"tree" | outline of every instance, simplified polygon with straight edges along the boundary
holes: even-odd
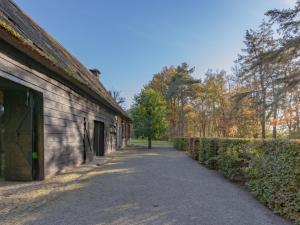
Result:
[[[167,105],[167,111],[166,120],[168,124],[167,137],[172,140],[175,136],[182,136],[190,134],[192,130],[196,130],[193,121],[195,119],[195,115],[191,104],[193,96],[195,92],[195,84],[200,82],[194,79],[191,74],[192,74],[195,68],[189,68],[188,64],[182,63],[181,65],[176,67],[172,66],[163,68],[162,71],[154,75],[152,79],[145,88],[151,88],[155,90],[165,101]]]
[[[229,88],[226,87],[226,71],[218,71],[208,70],[206,74],[206,78],[202,82],[195,91],[195,96],[192,101],[194,106],[194,108],[198,115],[198,123],[199,136],[220,136],[227,137],[229,134],[229,129],[231,116],[230,107],[230,97]]]
[[[116,102],[116,103],[122,107],[126,100],[125,98],[121,96],[121,92],[116,90],[113,90],[109,91],[109,93],[113,98]]]
[[[194,94],[192,85],[200,82],[199,80],[195,80],[191,75],[194,71],[194,67],[190,69],[187,63],[182,63],[181,65],[176,68],[176,72],[174,76],[172,76],[171,81],[169,85],[167,95],[167,99],[168,101],[172,101],[177,104],[179,109],[178,122],[178,136],[184,136],[185,124],[185,116],[186,112],[185,109],[186,105],[190,100],[193,96],[193,94]]]
[[[160,94],[162,98],[166,101],[167,105],[167,111],[166,120],[168,125],[166,134],[169,140],[170,140],[177,135],[178,115],[178,108],[175,100],[169,100],[167,96],[172,77],[176,74],[176,68],[172,66],[170,67],[165,67],[158,73],[156,73],[146,87],[147,88],[151,88],[156,91],[156,93]]]
[[[271,55],[274,56],[278,53],[277,59],[285,60],[285,58],[294,57],[299,53],[300,47],[300,28],[299,30],[300,21],[299,17],[300,11],[300,1],[298,0],[296,3],[294,8],[287,9],[281,10],[276,9],[274,10],[269,10],[266,14],[270,19],[270,23],[276,23],[279,25],[278,34],[281,35],[281,42],[282,44],[278,50],[270,53],[276,53]]]
[[[152,140],[160,138],[165,133],[166,129],[166,104],[160,95],[150,88],[144,88],[139,95],[135,96],[134,101],[134,105],[131,111],[133,120],[134,129],[137,136],[148,137],[148,148],[151,149],[152,147]]]
[[[145,86],[153,89],[158,93],[160,94],[162,98],[166,99],[167,97],[169,85],[170,85],[172,77],[176,74],[176,69],[172,66],[170,67],[164,67],[161,72],[154,74],[153,78],[152,79],[148,84],[149,85]]]
[[[261,125],[261,134],[262,138],[266,138],[266,127],[267,115],[268,103],[267,105],[269,91],[272,84],[272,80],[274,75],[274,66],[269,63],[264,63],[260,60],[260,56],[265,53],[274,49],[275,49],[276,43],[273,37],[273,32],[269,23],[263,22],[260,27],[258,31],[250,30],[249,29],[246,33],[244,44],[245,42],[246,47],[243,51],[244,55],[239,55],[237,62],[240,66],[240,73],[238,73],[238,77],[242,80],[246,91],[242,93],[238,96],[240,99],[247,96],[251,96],[255,104],[260,121]]]
[[[266,14],[270,19],[270,23],[275,25],[276,28],[279,27],[279,29],[277,29],[278,41],[280,44],[277,48],[272,50],[265,53],[260,56],[261,60],[265,63],[269,63],[278,64],[282,65],[293,64],[293,70],[285,78],[280,80],[284,85],[284,89],[292,88],[296,85],[300,83],[299,73],[299,69],[300,39],[300,18],[299,20],[300,12],[300,1],[298,0],[296,3],[294,8],[279,10],[280,9],[269,10]]]
[[[177,136],[210,137],[260,137],[283,137],[296,138],[300,137],[300,28],[300,0],[298,0],[294,8],[281,10],[272,10],[265,13],[269,18],[268,22],[263,21],[258,29],[248,29],[245,38],[245,46],[238,58],[230,75],[223,71],[208,70],[201,82],[193,77],[194,68],[190,68],[186,62],[177,66],[164,67],[161,72],[155,74],[146,87],[154,90],[166,103],[167,138],[172,139]]]

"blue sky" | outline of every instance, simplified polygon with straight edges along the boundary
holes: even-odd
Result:
[[[291,7],[295,1],[290,0],[147,0],[31,0],[16,0],[17,4],[50,34],[64,46],[88,68],[99,68],[102,73],[101,80],[107,89],[113,89],[121,91],[123,96],[127,97],[127,106],[131,105],[131,99],[151,78],[153,74],[160,71],[163,66],[177,65],[184,61],[197,68],[193,76],[199,78],[209,69],[221,69],[230,70],[236,57],[243,45],[243,39],[246,29],[257,27],[263,18],[264,12],[269,9]]]

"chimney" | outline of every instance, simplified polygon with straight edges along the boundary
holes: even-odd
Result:
[[[90,69],[90,71],[96,78],[97,76],[98,81],[100,78],[100,76],[101,72],[97,69]]]

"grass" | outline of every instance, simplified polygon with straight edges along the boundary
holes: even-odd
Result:
[[[173,147],[173,143],[172,142],[156,140],[153,140],[152,143],[152,147]],[[148,147],[148,140],[146,139],[132,139],[131,142],[132,145],[139,146]]]

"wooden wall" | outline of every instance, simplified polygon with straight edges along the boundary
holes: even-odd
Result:
[[[67,167],[77,165],[82,163],[84,146],[83,138],[85,134],[84,127],[84,118],[86,118],[87,124],[87,129],[89,133],[91,147],[93,147],[94,120],[104,122],[105,126],[105,150],[107,154],[116,151],[117,141],[117,135],[110,131],[111,126],[116,126],[117,121],[116,116],[108,109],[95,103],[79,94],[72,89],[36,70],[28,67],[7,56],[7,55],[0,51],[0,77],[5,78],[33,89],[42,93],[44,102],[44,158],[45,176],[51,175]],[[91,151],[88,155],[91,161],[93,155]],[[88,142],[86,142],[87,151],[90,152]]]
[[[130,132],[131,134],[130,124],[131,123],[129,123],[121,118],[122,117],[117,117],[117,128],[116,126],[117,132],[116,138],[117,144],[117,148],[122,149],[128,146],[129,145],[129,141],[131,137]]]

